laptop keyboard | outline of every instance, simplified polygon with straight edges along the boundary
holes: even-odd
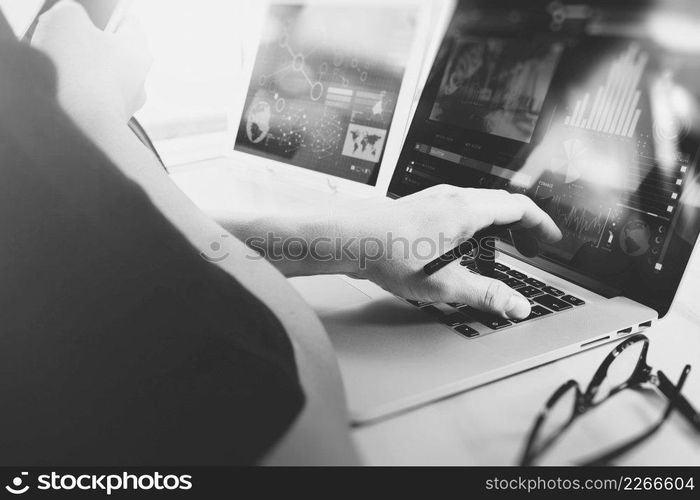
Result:
[[[500,280],[528,299],[531,305],[531,312],[528,317],[520,320],[503,318],[492,314],[483,312],[464,304],[455,303],[443,304],[406,300],[411,304],[419,308],[456,332],[467,338],[474,338],[515,326],[522,323],[565,311],[584,305],[585,301],[577,297],[517,270],[496,262],[493,278]],[[464,258],[460,263],[468,272],[477,273],[476,266],[470,258]]]

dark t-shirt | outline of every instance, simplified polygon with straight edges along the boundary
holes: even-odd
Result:
[[[0,465],[191,465],[255,463],[287,429],[303,405],[303,395],[298,378],[292,348],[283,327],[270,310],[223,270],[203,260],[194,247],[154,208],[147,196],[80,133],[57,105],[54,68],[46,57],[0,33],[0,403]]]

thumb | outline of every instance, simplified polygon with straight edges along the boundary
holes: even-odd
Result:
[[[467,272],[460,266],[459,272],[455,273],[454,287],[451,294],[451,299],[447,302],[457,302],[466,304],[480,310],[498,315],[510,319],[524,319],[530,314],[530,303],[525,297],[502,282],[491,278]]]
[[[112,37],[114,67],[122,88],[129,117],[145,104],[145,82],[153,60],[146,35],[140,23],[134,17],[127,17],[122,23],[117,31]]]
[[[73,0],[61,0],[40,16],[34,33],[31,40],[31,45],[42,50],[61,50],[66,41],[74,41],[76,33],[80,35],[97,31],[83,7]],[[80,36],[76,38],[83,40]]]
[[[61,25],[62,29],[67,29],[76,25],[84,24],[88,24],[95,28],[84,7],[73,0],[60,0],[54,5],[39,17],[39,23],[47,23],[55,25]]]
[[[133,71],[145,74],[150,67],[153,61],[153,57],[149,46],[149,42],[145,30],[139,20],[132,16],[127,16],[122,22],[113,37],[115,43],[119,46],[121,51],[129,54],[129,63]]]

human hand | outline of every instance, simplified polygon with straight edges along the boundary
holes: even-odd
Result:
[[[382,200],[340,216],[337,225],[345,241],[352,237],[356,241],[354,250],[361,256],[356,275],[371,280],[391,292],[402,297],[421,301],[462,303],[509,318],[522,319],[530,313],[530,305],[527,299],[500,281],[468,272],[456,261],[430,276],[424,275],[423,266],[481,230],[492,225],[511,225],[530,248],[533,237],[539,240],[551,242],[559,240],[563,236],[549,216],[527,197],[498,190],[459,188],[447,185],[440,185],[394,201]]]
[[[151,63],[151,58],[144,35],[137,23],[127,19],[116,33],[106,33],[97,29],[93,24],[82,6],[71,0],[63,0],[41,16],[32,40],[32,45],[49,56],[55,65],[58,77],[58,100],[66,112],[84,128],[99,126],[105,122],[111,125],[115,123],[125,124],[130,118],[145,102],[144,81]]]

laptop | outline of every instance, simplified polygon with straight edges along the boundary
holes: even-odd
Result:
[[[698,17],[697,7],[687,2],[668,2],[663,9],[644,2],[571,2],[468,0],[457,4],[412,120],[388,188],[388,197],[399,198],[438,184],[504,190],[528,195],[549,213],[564,235],[560,243],[542,244],[537,258],[520,256],[507,235],[498,242],[495,276],[531,300],[532,314],[521,322],[491,316],[460,304],[430,304],[403,300],[366,281],[334,276],[294,279],[293,284],[320,315],[337,352],[353,423],[370,422],[643,331],[668,313],[700,232],[700,182],[697,165],[700,142],[697,111],[700,94],[700,59],[687,40],[689,15]],[[467,259],[461,263],[465,273],[478,272]]]
[[[449,1],[398,0],[339,2],[328,0],[273,0],[257,3],[251,11],[251,30],[255,35],[249,37],[243,73],[247,86],[235,95],[241,97],[231,106],[226,157],[234,168],[257,175],[268,173],[272,183],[328,193],[340,193],[349,197],[384,196],[399,154],[424,59],[430,48],[429,33],[435,17],[447,12]]]

